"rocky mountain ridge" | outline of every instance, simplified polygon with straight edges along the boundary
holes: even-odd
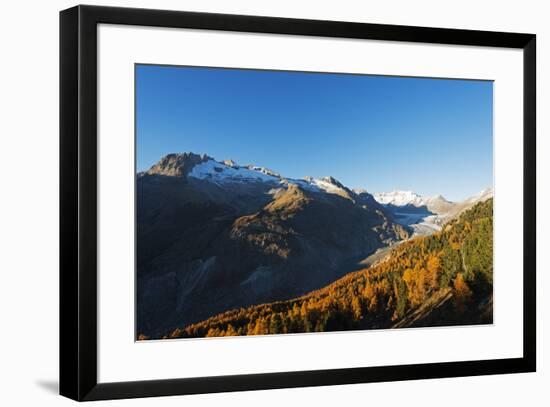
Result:
[[[228,309],[295,297],[332,282],[346,273],[358,262],[381,248],[407,238],[409,229],[394,221],[382,206],[367,192],[356,193],[331,177],[298,179],[286,178],[271,170],[253,165],[241,166],[232,161],[219,162],[207,155],[186,153],[167,155],[147,171],[139,173],[137,179],[137,332],[153,337],[183,323],[192,323]]]

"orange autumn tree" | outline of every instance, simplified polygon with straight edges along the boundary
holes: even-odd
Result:
[[[458,312],[463,313],[465,310],[467,304],[470,300],[473,294],[471,290],[465,280],[463,273],[459,273],[454,279],[453,284],[456,300],[455,301],[455,306]]]

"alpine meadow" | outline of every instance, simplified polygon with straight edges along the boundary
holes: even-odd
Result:
[[[136,283],[136,340],[317,333],[340,331],[493,324],[493,82],[487,81],[219,68],[136,65]]]

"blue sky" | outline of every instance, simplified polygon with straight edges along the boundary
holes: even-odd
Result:
[[[242,165],[250,163],[267,167],[291,178],[332,176],[351,188],[364,188],[373,193],[398,189],[411,190],[423,195],[443,194],[449,200],[460,200],[492,185],[493,83],[488,81],[481,81],[249,70],[138,65],[136,69],[136,104],[137,170],[146,170],[165,154],[176,152],[206,153],[218,160],[231,159]]]

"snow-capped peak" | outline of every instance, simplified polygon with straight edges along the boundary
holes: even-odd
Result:
[[[396,191],[389,192],[375,193],[374,198],[380,203],[385,205],[390,204],[396,206],[403,206],[408,205],[421,206],[425,204],[424,198],[412,191],[408,191],[394,190]]]
[[[178,177],[185,176],[197,165],[213,159],[205,154],[200,155],[189,152],[191,153],[168,154],[163,157],[145,173],[151,175],[174,176]]]
[[[266,182],[279,185],[283,187],[287,187],[292,184],[312,192],[322,192],[338,194],[342,195],[346,193],[346,187],[332,177],[324,177],[320,179],[309,177],[301,179],[284,178],[278,173],[267,168],[253,165],[240,166],[234,160],[226,160],[219,162],[207,156],[207,158],[193,166],[187,176],[198,179],[207,180],[220,185],[224,183],[239,182]]]
[[[320,179],[311,179],[311,184],[329,193],[333,193],[340,194],[345,192],[345,187],[338,181],[332,177],[324,177]]]
[[[494,192],[492,187],[487,187],[474,196],[469,199],[470,202],[484,201],[492,197],[493,197]]]
[[[238,164],[232,160],[230,159],[225,159],[227,160],[223,160],[222,163],[227,166],[234,168],[237,168],[238,166]]]
[[[209,159],[206,161],[195,165],[189,174],[189,177],[200,179],[204,179],[212,181],[216,183],[231,182],[248,182],[252,181],[259,182],[267,182],[278,183],[281,178],[274,173],[270,173],[263,168],[250,166],[246,167],[239,166],[231,160],[227,160],[223,162],[218,162],[213,159]]]
[[[377,202],[386,205],[403,206],[410,205],[418,207],[422,206],[426,206],[429,204],[438,202],[449,203],[442,195],[439,195],[424,197],[412,191],[407,191],[398,190],[390,192],[375,193],[373,195]]]

